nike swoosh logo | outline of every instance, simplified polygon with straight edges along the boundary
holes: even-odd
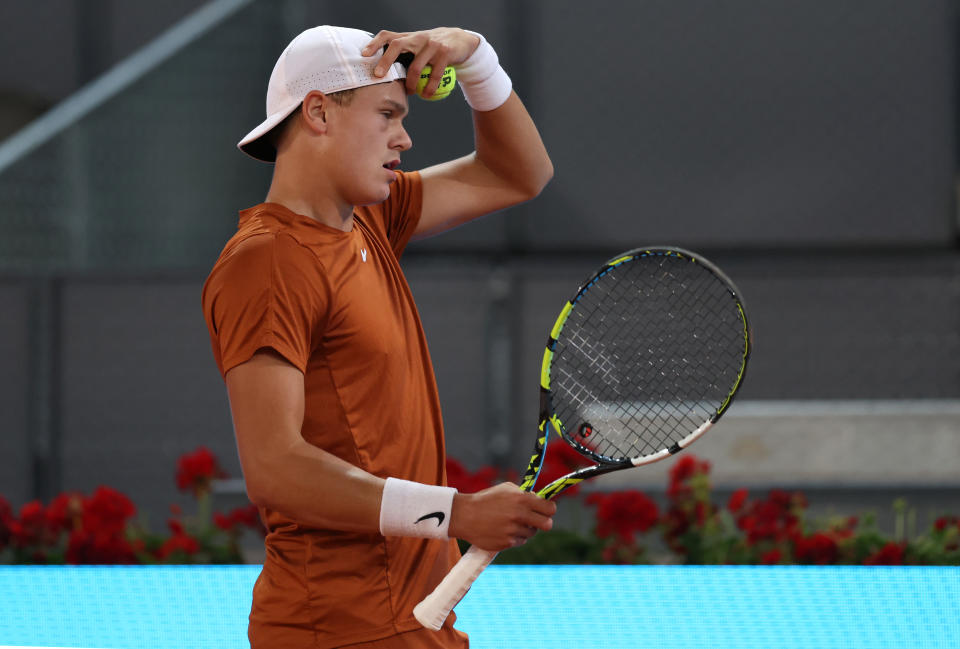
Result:
[[[419,518],[415,523],[416,524],[428,519],[432,518],[436,518],[438,528],[443,522],[446,515],[442,512],[439,511],[427,514]]]

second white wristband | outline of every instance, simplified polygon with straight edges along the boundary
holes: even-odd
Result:
[[[456,68],[458,79],[468,105],[476,111],[489,111],[497,108],[507,101],[512,91],[512,81],[499,63],[498,57],[493,48],[480,33],[469,31],[480,39],[478,47],[470,57]]]
[[[400,536],[447,539],[453,500],[457,490],[453,488],[423,484],[391,477],[387,478],[382,494],[380,513],[380,532],[385,536]]]

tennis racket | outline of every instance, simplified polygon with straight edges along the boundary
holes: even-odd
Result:
[[[577,292],[563,308],[550,333],[542,360],[539,426],[535,449],[520,486],[532,491],[543,461],[549,429],[595,464],[558,478],[535,493],[548,500],[586,479],[619,470],[653,463],[675,454],[697,440],[726,412],[743,381],[753,339],[739,290],[714,264],[691,252],[670,246],[631,250],[605,263]],[[413,609],[415,617],[425,627],[439,630],[449,613],[496,554],[472,546],[431,593]]]

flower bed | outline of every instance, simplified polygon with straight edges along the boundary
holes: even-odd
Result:
[[[597,563],[764,564],[960,565],[960,518],[954,515],[939,516],[927,532],[909,539],[902,532],[894,537],[880,533],[872,516],[841,516],[813,522],[806,515],[808,501],[802,492],[773,489],[761,497],[752,497],[745,488],[736,490],[722,506],[713,501],[709,462],[685,453],[671,468],[664,507],[640,490],[582,493],[582,484],[563,493],[559,507],[585,507],[594,516],[588,534],[559,528],[536,536],[525,545],[499,555],[499,563]],[[471,473],[455,460],[448,461],[449,483],[464,492],[478,491],[503,478],[515,480],[515,476],[500,476],[490,466]],[[543,485],[585,464],[583,458],[564,444],[555,444],[547,455],[537,484]],[[908,511],[905,501],[893,503],[900,531]]]
[[[105,486],[98,487],[91,495],[73,492],[61,494],[45,506],[39,501],[26,502],[16,516],[7,501],[0,496],[0,563],[33,564],[226,564],[243,562],[238,540],[245,529],[263,530],[256,508],[252,505],[225,512],[211,512],[211,481],[226,476],[215,457],[208,449],[203,447],[181,457],[177,464],[176,483],[180,490],[192,493],[196,502],[196,512],[188,517],[178,506],[172,506],[165,533],[152,533],[144,522],[136,520],[137,508],[124,494]]]
[[[929,530],[912,538],[882,534],[869,516],[846,516],[811,522],[806,515],[808,504],[804,493],[774,490],[755,498],[744,489],[737,489],[723,505],[713,502],[709,462],[686,453],[672,467],[663,505],[638,490],[584,493],[582,485],[569,489],[561,498],[563,508],[583,508],[593,516],[585,533],[559,527],[497,557],[499,563],[595,563],[960,565],[960,517],[947,514],[936,519]],[[151,532],[143,521],[136,519],[137,508],[123,493],[101,485],[92,494],[62,493],[45,506],[37,500],[24,504],[15,515],[7,501],[0,497],[0,563],[41,564],[182,564],[243,563],[239,537],[248,529],[264,531],[253,504],[224,512],[211,511],[211,480],[226,477],[213,453],[202,447],[177,460],[176,487],[193,495],[197,510],[189,516],[173,505],[163,533]],[[471,472],[455,459],[447,460],[448,483],[465,493],[476,492],[503,480],[517,481],[517,476],[487,466]],[[564,444],[555,444],[548,454],[538,483],[542,485],[583,465],[583,458]],[[906,503],[894,503],[898,518],[906,517]]]

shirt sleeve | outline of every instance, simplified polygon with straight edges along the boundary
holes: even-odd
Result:
[[[272,348],[304,373],[310,354],[319,341],[329,301],[329,291],[324,279],[323,269],[314,254],[285,233],[254,235],[240,243],[210,277],[204,292],[204,310],[216,359],[222,374],[250,359],[259,349]]]
[[[373,211],[380,211],[387,237],[395,254],[399,258],[410,240],[420,220],[422,208],[422,183],[420,173],[415,172],[396,172],[397,180],[391,186],[390,196],[382,203],[376,206]]]

